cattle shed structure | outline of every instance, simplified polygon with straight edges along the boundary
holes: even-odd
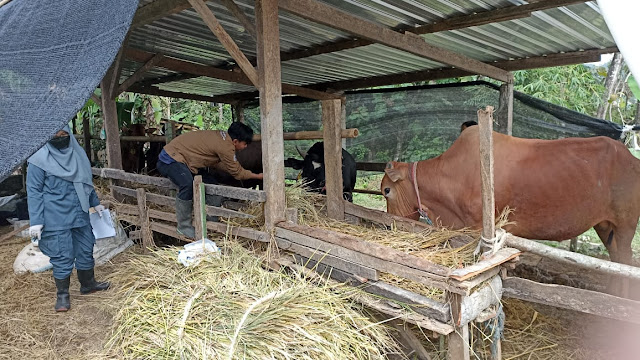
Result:
[[[494,290],[503,287],[497,266],[518,257],[519,251],[508,247],[483,263],[453,273],[432,263],[381,248],[367,246],[357,239],[295,224],[293,211],[285,208],[282,96],[297,96],[320,101],[323,130],[315,136],[324,140],[327,187],[327,214],[338,221],[349,216],[421,232],[426,225],[355,206],[342,200],[341,154],[346,90],[473,75],[479,75],[502,82],[499,105],[494,115],[500,124],[499,131],[512,134],[513,78],[511,71],[598,61],[601,54],[618,51],[595,1],[567,0],[384,0],[335,1],[331,0],[141,0],[127,35],[100,85],[102,96],[98,101],[103,111],[107,145],[108,169],[93,169],[96,176],[172,188],[170,180],[123,173],[115,99],[122,91],[231,104],[240,114],[245,103],[259,99],[265,191],[237,189],[194,183],[195,207],[203,216],[196,216],[196,230],[201,237],[208,229],[224,233],[229,230],[223,224],[207,222],[203,215],[247,217],[239,211],[204,206],[204,193],[264,203],[265,231],[240,228],[232,230],[236,235],[269,242],[272,234],[281,248],[289,248],[308,259],[315,257],[311,250],[341,249],[343,255],[325,258],[343,280],[365,283],[376,278],[380,270],[445,289],[449,295],[447,307],[401,289],[390,289],[380,282],[378,291],[428,309],[408,320],[449,337],[449,359],[469,359],[468,322],[487,316],[485,309],[496,304]],[[142,228],[139,236],[148,244],[148,229],[179,237],[170,226],[150,222],[150,218],[175,222],[175,215],[147,209],[145,203],[171,204],[171,198],[113,184],[112,191],[137,198],[138,206],[126,210]],[[635,307],[635,303],[615,303],[626,309]],[[485,237],[494,237],[493,229],[486,227]],[[85,133],[85,145],[92,134]],[[635,271],[623,268],[635,277]]]

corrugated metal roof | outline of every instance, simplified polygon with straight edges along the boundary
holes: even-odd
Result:
[[[615,45],[596,3],[592,1],[533,13],[530,17],[455,30],[420,35],[428,43],[485,62],[515,59],[589,49],[609,48]],[[365,46],[286,61],[282,62],[282,80],[286,83],[300,86],[447,67],[442,64],[382,45],[374,44]],[[184,60],[219,67],[231,67],[235,62],[193,9],[187,9],[133,30],[130,36],[128,46],[152,53],[158,53]],[[406,29],[441,21],[448,18],[528,3],[518,0],[318,0],[355,16],[389,28]],[[352,35],[301,18],[281,10],[279,16],[282,54],[343,40],[352,39]],[[256,90],[249,86],[202,77],[159,84],[160,89],[204,95],[221,95]],[[208,1],[209,7],[249,60],[256,56],[256,42],[229,10],[218,1]],[[235,0],[237,4],[254,23],[254,2],[250,0]],[[158,78],[175,74],[171,71],[157,68],[145,75],[144,79]],[[142,64],[129,61],[124,64],[123,80],[132,74]],[[141,0],[140,7],[149,4],[152,0]]]

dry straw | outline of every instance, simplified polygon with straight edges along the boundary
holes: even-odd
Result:
[[[116,325],[109,346],[123,357],[129,359],[149,358],[266,359],[383,359],[385,354],[399,352],[385,327],[370,321],[360,310],[360,306],[351,299],[354,289],[326,283],[316,286],[299,277],[283,273],[264,270],[259,259],[238,245],[228,242],[222,255],[209,257],[195,267],[185,268],[176,261],[176,249],[172,248],[154,251],[151,255],[135,257],[114,275],[123,285],[117,301],[123,306],[114,319]]]

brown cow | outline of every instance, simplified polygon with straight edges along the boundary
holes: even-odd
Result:
[[[619,142],[606,137],[541,140],[517,138],[494,132],[494,172],[496,209],[501,210],[507,206],[515,210],[508,219],[516,223],[504,229],[517,236],[532,239],[560,241],[574,237],[594,227],[609,252],[612,261],[631,265],[632,253],[631,246],[640,213],[640,162]],[[448,150],[438,157],[417,162],[418,188],[422,205],[431,219],[436,219],[444,226],[457,229],[465,227],[480,228],[482,221],[481,183],[478,127],[474,126],[465,130]],[[387,201],[387,212],[418,220],[418,202],[411,172],[412,164],[392,162],[388,165],[380,188]]]

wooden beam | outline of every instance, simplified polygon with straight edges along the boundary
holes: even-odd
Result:
[[[135,14],[130,27],[130,31],[137,28],[151,23],[162,18],[182,11],[191,7],[187,0],[156,0],[138,9]]]
[[[151,232],[150,222],[148,212],[146,193],[144,188],[139,188],[135,190],[138,205],[138,209],[140,220],[140,229],[142,240],[143,248],[146,253],[150,249],[155,248],[155,244],[153,240],[153,236]]]
[[[503,248],[496,253],[495,255],[483,260],[481,260],[474,264],[460,269],[456,269],[452,271],[450,277],[458,281],[464,281],[515,258],[521,254],[519,250],[512,248]]]
[[[378,223],[383,225],[396,227],[397,229],[410,232],[419,232],[424,230],[433,229],[433,227],[421,222],[390,214],[386,212],[367,208],[354,204],[344,200],[345,212],[347,214]]]
[[[495,130],[504,134],[512,135],[513,113],[513,96],[514,86],[513,82],[502,83],[500,87],[499,104],[494,117],[496,124]]]
[[[469,360],[470,358],[469,326],[470,325],[464,325],[460,327],[455,327],[455,330],[447,336],[448,339],[447,360]]]
[[[132,85],[142,78],[149,70],[156,66],[156,64],[160,62],[164,56],[161,54],[156,54],[132,75],[128,78],[121,84],[117,87],[116,95],[121,93],[125,91]]]
[[[264,137],[262,144],[264,187],[267,198],[264,207],[266,232],[271,232],[275,227],[277,223],[285,219],[285,209],[286,205],[283,180],[284,176],[284,152],[282,110],[282,91],[279,34],[278,0],[256,0],[255,4],[257,39],[257,48],[259,79],[261,133]]]
[[[640,324],[640,302],[603,293],[561,285],[551,284],[542,284],[529,280],[519,278],[509,277],[503,280],[503,296],[551,306],[595,315],[607,318],[625,321],[633,323]]]
[[[455,68],[442,68],[403,73],[348,80],[315,84],[311,87],[318,90],[329,89],[342,90],[391,85],[406,83],[453,78],[474,75],[471,72]],[[505,60],[489,63],[494,66],[509,71],[513,71],[545,67],[560,66],[597,61],[601,60],[599,55],[618,51],[616,47],[601,49],[593,49],[582,51],[552,54],[513,60]],[[236,97],[244,96],[237,93]]]
[[[269,243],[271,238],[270,235],[264,232],[248,228],[236,227],[231,226],[227,224],[218,222],[206,222],[207,229],[231,236],[236,236],[245,238],[261,242]]]
[[[244,12],[233,0],[220,0],[227,8],[238,20],[242,25],[247,32],[252,36],[255,41],[256,39],[256,33],[255,26]]]
[[[640,280],[640,268],[629,265],[607,261],[581,254],[575,253],[545,245],[541,243],[507,234],[505,245],[511,247],[555,260],[567,264],[597,272],[631,279]]]
[[[204,211],[205,203],[205,195],[201,175],[195,176],[192,184],[193,192],[193,225],[195,229],[195,240],[202,240],[207,237],[206,230],[206,212]]]
[[[224,29],[213,13],[203,0],[188,0],[189,2],[201,17],[207,27],[213,32],[225,49],[226,49],[254,86],[259,87],[257,71],[255,69],[228,33]]]
[[[228,198],[253,201],[258,202],[264,202],[268,200],[268,195],[266,191],[250,189],[221,185],[205,184],[205,188],[206,194],[224,196]]]
[[[539,11],[575,4],[586,2],[590,0],[543,0],[529,4],[510,6],[471,14],[453,17],[431,24],[420,26],[410,30],[412,32],[418,34],[425,34],[459,29],[493,23],[506,21],[528,17],[535,11]]]
[[[209,77],[250,86],[255,86],[245,74],[237,72],[222,69],[211,66],[203,65],[166,56],[158,62],[157,67],[165,68],[177,72]],[[284,93],[294,94],[312,99],[319,100],[333,99],[340,98],[340,94],[334,94],[320,91],[309,88],[286,84],[280,84]],[[124,51],[124,55],[127,59],[138,62],[145,63],[155,56],[155,54],[128,47]],[[219,101],[228,103],[230,101]]]
[[[323,131],[298,131],[296,132],[289,132],[283,133],[283,140],[308,140],[323,139],[324,135]],[[356,138],[359,134],[359,130],[356,128],[352,128],[348,129],[342,129],[339,134],[339,138]],[[254,141],[261,141],[262,137],[261,134],[255,134],[252,139]]]
[[[428,44],[420,37],[410,33],[402,34],[383,26],[362,19],[328,5],[312,0],[279,0],[278,5],[281,9],[315,22],[329,26],[339,30],[349,32],[359,37],[371,40],[384,45],[401,50],[439,62],[505,82],[511,77],[511,73],[474,59],[463,56],[454,52],[442,49]]]
[[[228,101],[228,98],[221,98],[217,96],[209,96],[194,94],[164,90],[154,87],[144,87],[144,88],[134,85],[127,90],[130,92],[152,95],[162,96],[181,99],[187,99],[201,101],[211,102],[215,103],[219,103]]]
[[[327,213],[328,217],[342,221],[344,220],[343,181],[341,136],[342,110],[340,98],[332,100],[325,100],[321,102],[324,146],[325,182],[327,197]]]

